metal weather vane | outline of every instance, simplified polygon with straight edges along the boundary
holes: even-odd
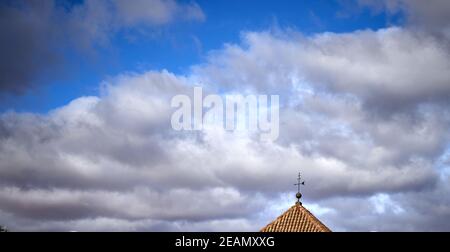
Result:
[[[305,181],[302,181],[300,171],[298,174],[297,183],[293,185],[297,186],[298,191],[297,192],[296,194],[297,202],[301,204],[300,199],[302,196],[302,194],[300,192],[300,187],[301,185],[305,185]]]

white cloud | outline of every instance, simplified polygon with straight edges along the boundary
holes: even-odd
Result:
[[[265,32],[243,34],[244,45],[229,45],[211,55],[207,63],[193,67],[193,72],[187,76],[178,76],[166,71],[122,75],[102,84],[103,91],[99,97],[81,97],[62,107],[43,115],[18,113],[4,113],[0,118],[0,220],[15,229],[86,230],[122,229],[129,230],[256,230],[270,220],[272,205],[287,200],[281,196],[294,189],[291,183],[300,168],[308,182],[304,192],[306,201],[315,209],[334,209],[319,213],[336,230],[380,230],[397,229],[412,218],[420,218],[422,205],[413,205],[409,200],[417,194],[423,194],[423,201],[430,202],[440,201],[434,195],[448,191],[439,177],[440,160],[448,144],[449,113],[445,97],[450,96],[447,51],[433,38],[400,27],[382,30],[339,34],[327,33],[306,38],[291,32],[276,34]],[[198,81],[204,84],[204,88],[213,93],[218,86],[223,90],[281,94],[280,137],[279,142],[259,142],[250,135],[235,134],[214,128],[199,132],[176,132],[170,129],[170,98],[178,93],[192,95],[192,86]],[[414,213],[394,218],[388,209],[392,207]],[[448,224],[436,225],[436,219],[429,217],[427,229],[446,229]],[[447,216],[448,201],[434,210],[439,218]],[[424,223],[413,222],[406,229],[420,229]],[[383,227],[379,220],[379,216],[386,216],[388,223]],[[388,195],[384,198],[377,197],[372,195]],[[343,222],[353,218],[352,224]]]
[[[448,82],[450,75],[449,51],[443,46],[441,41],[427,35],[400,28],[389,28],[376,31],[359,31],[343,34],[325,33],[306,38],[293,32],[277,36],[270,33],[247,33],[243,34],[244,46],[228,45],[222,50],[211,55],[209,64],[194,68],[195,72],[207,82],[212,84],[234,88],[242,88],[243,83],[257,90],[288,93],[299,80],[317,91],[325,90],[337,94],[347,94],[354,95],[369,106],[395,113],[398,110],[430,101],[447,100],[450,89]]]

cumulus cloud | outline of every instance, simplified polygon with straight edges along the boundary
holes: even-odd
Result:
[[[171,0],[166,1],[160,0],[135,0],[131,5],[129,1],[113,0],[85,1],[78,4],[73,4],[63,1],[47,0],[37,3],[30,1],[3,1],[0,5],[0,27],[2,31],[0,35],[0,53],[2,57],[0,63],[0,93],[22,94],[29,89],[37,86],[45,80],[58,78],[65,68],[65,51],[69,50],[91,51],[95,47],[108,45],[111,38],[116,32],[140,27],[147,29],[153,29],[179,21],[201,21],[205,20],[205,15],[197,3],[181,3]]]
[[[224,86],[238,87],[242,83],[247,83],[256,90],[265,90],[290,92],[293,85],[298,85],[302,88],[312,82],[316,89],[323,88],[334,93],[356,95],[366,105],[375,109],[384,109],[386,113],[393,113],[432,101],[447,101],[450,88],[448,84],[450,65],[448,60],[449,52],[440,42],[432,37],[415,33],[401,28],[390,28],[377,31],[361,31],[345,34],[326,33],[306,38],[294,33],[290,35],[295,39],[286,39],[266,33],[247,33],[244,37],[245,48],[233,45],[227,46],[219,55],[213,54],[210,60],[217,63],[195,69],[201,77],[205,76],[209,82]],[[227,74],[231,70],[235,75]]]
[[[449,78],[444,73],[438,78],[430,78],[429,97],[420,96],[422,89],[414,78],[398,83],[394,79],[408,76],[400,70],[406,66],[398,62],[409,62],[409,69],[417,67],[415,60],[397,60],[394,55],[408,57],[407,50],[420,51],[422,46],[411,34],[399,28],[360,32],[352,34],[326,34],[309,38],[293,36],[288,33],[281,36],[263,32],[244,34],[244,45],[230,45],[212,55],[206,64],[194,67],[191,76],[177,76],[166,71],[119,76],[113,80],[102,84],[102,95],[98,97],[82,97],[45,115],[8,113],[1,115],[1,170],[1,210],[5,216],[12,213],[12,226],[21,229],[20,222],[29,223],[29,228],[67,230],[89,221],[101,223],[99,229],[122,223],[126,229],[150,229],[179,230],[179,223],[187,223],[200,229],[221,230],[215,223],[220,220],[230,223],[239,222],[235,229],[244,230],[263,224],[269,220],[260,216],[273,204],[277,204],[280,195],[292,189],[288,182],[300,167],[310,183],[304,192],[310,200],[324,202],[323,206],[334,210],[322,217],[338,229],[361,230],[362,226],[347,226],[335,220],[333,214],[340,218],[346,207],[333,202],[349,202],[350,207],[361,203],[360,196],[393,195],[407,198],[434,190],[445,190],[440,182],[438,161],[445,152],[448,140],[449,112],[439,98],[449,92],[441,79]],[[219,86],[231,92],[239,90],[274,93],[280,92],[284,98],[281,112],[280,139],[276,142],[259,142],[250,135],[233,133],[214,128],[192,133],[176,132],[170,129],[170,98],[177,94],[192,95],[192,85],[202,82],[206,90],[213,92]],[[400,89],[409,89],[411,109],[392,110],[393,115],[386,117],[374,115],[373,110],[401,97]],[[369,204],[364,223],[366,229],[379,229],[373,218],[390,212]],[[425,56],[429,63],[438,62],[448,63],[439,52]],[[359,55],[346,54],[342,44],[352,44]],[[403,52],[394,44],[408,39],[410,47]],[[398,209],[409,207],[407,199],[396,203],[389,203],[387,207],[398,204]],[[377,45],[378,59],[372,59],[374,47],[364,47],[368,44]],[[430,51],[441,50],[431,39],[428,45]],[[423,64],[421,71],[431,71],[438,66]],[[145,220],[148,226],[137,224],[136,220]],[[368,202],[386,201],[386,197],[372,200]],[[396,223],[402,223],[406,219],[399,218]],[[393,78],[389,73],[400,75]],[[363,87],[373,91],[367,93]]]

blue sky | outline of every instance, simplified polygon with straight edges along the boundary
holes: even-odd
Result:
[[[85,95],[98,95],[99,82],[124,72],[141,72],[149,70],[159,70],[166,69],[177,74],[188,74],[191,66],[204,62],[206,57],[211,51],[221,49],[225,43],[240,43],[242,31],[261,31],[275,29],[293,29],[307,36],[323,32],[331,32],[342,33],[363,29],[376,29],[402,24],[402,13],[393,15],[382,11],[375,11],[369,8],[358,7],[349,2],[341,1],[280,1],[276,3],[267,0],[261,1],[252,0],[246,1],[218,1],[197,1],[207,18],[199,22],[175,22],[159,27],[144,28],[140,27],[126,28],[113,33],[107,45],[96,45],[90,53],[84,53],[76,50],[72,47],[66,48],[52,48],[52,50],[62,50],[65,59],[63,69],[57,78],[48,78],[44,75],[43,80],[34,80],[40,84],[19,96],[13,95],[6,95],[5,101],[0,105],[3,111],[24,111],[41,113],[65,104],[77,97]],[[75,5],[83,4],[82,0],[66,3],[68,12]],[[143,33],[140,29],[147,29]]]

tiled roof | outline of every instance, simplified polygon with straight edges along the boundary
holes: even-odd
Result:
[[[311,213],[299,203],[297,203],[280,216],[275,220],[263,228],[262,227],[261,232],[330,232],[332,231],[328,228],[321,222]]]

